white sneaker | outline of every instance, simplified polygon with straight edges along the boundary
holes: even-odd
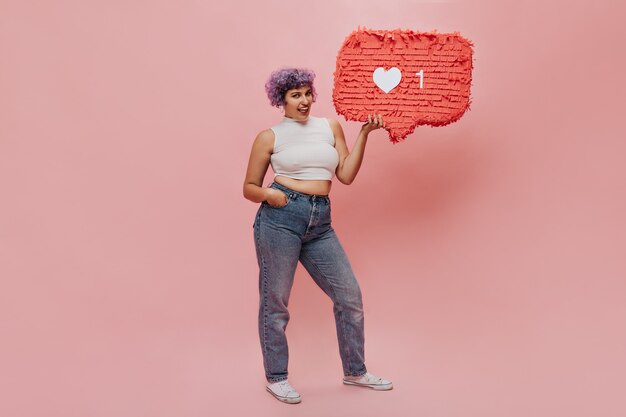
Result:
[[[280,401],[287,403],[294,404],[301,402],[301,398],[299,393],[291,386],[287,380],[283,380],[275,383],[270,383],[266,386],[266,390],[271,393],[274,397]]]
[[[381,378],[368,372],[361,376],[344,376],[343,383],[347,385],[354,385],[358,386],[371,388],[375,390],[391,390],[393,387],[392,382]]]

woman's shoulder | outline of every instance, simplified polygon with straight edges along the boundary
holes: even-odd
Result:
[[[334,134],[335,133],[341,131],[342,129],[340,124],[339,121],[333,118],[325,118],[326,121],[330,127]]]
[[[339,125],[339,121],[334,118],[333,118],[327,117],[329,118],[325,118],[331,127],[334,126]]]
[[[335,126],[339,125],[339,123],[335,118],[327,117],[313,117],[319,122],[326,123],[332,127]]]
[[[257,138],[261,137],[264,138],[273,138],[274,134],[274,132],[271,127],[266,129],[262,130],[257,134]]]
[[[269,148],[273,148],[275,136],[274,131],[270,128],[263,130],[258,133],[255,140],[255,144],[260,146]]]

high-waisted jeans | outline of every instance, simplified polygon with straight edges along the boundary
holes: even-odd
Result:
[[[269,187],[282,191],[288,198],[288,204],[279,208],[274,208],[265,202],[261,203],[254,222],[254,236],[259,269],[259,288],[260,300],[258,321],[260,341],[267,382],[277,382],[288,378],[288,346],[285,332],[290,316],[287,308],[298,259],[317,284],[332,299],[340,354],[344,376],[360,376],[367,372],[364,362],[364,317],[361,291],[346,255],[331,225],[331,204],[328,196],[312,195],[298,192],[273,182]]]

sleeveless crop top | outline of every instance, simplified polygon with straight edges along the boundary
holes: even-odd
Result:
[[[283,176],[296,179],[307,180],[331,180],[335,174],[335,170],[339,162],[339,155],[334,146],[335,142],[334,135],[327,119],[309,116],[306,121],[299,121],[286,117],[277,125],[271,128],[275,135],[273,153],[270,158],[271,163],[275,176]]]

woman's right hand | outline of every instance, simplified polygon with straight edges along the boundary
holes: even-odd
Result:
[[[286,194],[280,191],[273,188],[267,188],[267,196],[266,201],[271,207],[278,208],[285,206],[288,202],[288,198]]]
[[[362,125],[361,130],[363,132],[367,135],[373,130],[381,128],[385,128],[385,124],[382,118],[382,115],[378,114],[368,114],[368,121]]]

